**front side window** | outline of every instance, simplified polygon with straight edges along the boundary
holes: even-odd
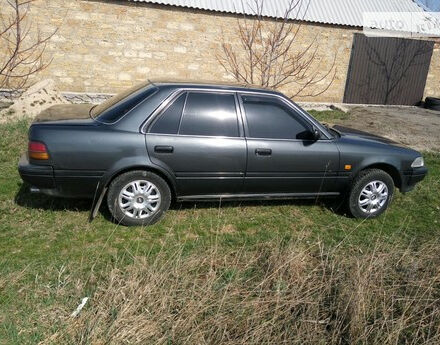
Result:
[[[242,95],[242,99],[248,126],[248,136],[255,138],[284,139],[305,139],[309,134],[307,122],[303,119],[282,101],[269,96]]]
[[[220,136],[235,137],[239,136],[238,124],[236,110],[235,98],[233,94],[226,94],[188,92],[187,98],[178,134],[185,135]]]

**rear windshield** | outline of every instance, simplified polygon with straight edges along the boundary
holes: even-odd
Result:
[[[110,124],[116,122],[137,105],[152,95],[157,91],[157,87],[149,83],[142,83],[144,84],[137,85],[112,97],[104,102],[92,108],[90,116],[100,122]]]

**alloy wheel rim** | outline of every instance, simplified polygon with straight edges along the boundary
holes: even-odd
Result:
[[[359,196],[358,201],[359,208],[364,212],[368,214],[374,213],[380,210],[385,204],[388,198],[388,187],[384,182],[376,180],[368,183],[362,190]]]
[[[146,180],[137,180],[129,183],[122,188],[119,194],[118,200],[119,206],[123,213],[130,218],[139,219],[144,219],[149,217],[155,213],[159,209],[161,202],[161,195],[159,189],[152,183]]]

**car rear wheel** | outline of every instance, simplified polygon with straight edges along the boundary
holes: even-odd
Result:
[[[110,184],[107,199],[108,206],[111,213],[117,222],[129,226],[136,226],[149,225],[153,224],[159,220],[164,212],[168,210],[171,199],[171,193],[168,184],[159,176],[151,172],[145,171],[138,170],[125,173],[114,179]]]
[[[394,191],[394,182],[390,175],[384,171],[379,169],[369,169],[363,171],[357,176],[353,182],[349,197],[349,209],[352,215],[357,218],[373,218],[378,216],[384,212],[387,208],[392,199]]]

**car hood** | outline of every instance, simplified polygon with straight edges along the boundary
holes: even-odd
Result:
[[[403,145],[390,139],[380,136],[363,131],[347,127],[337,125],[332,127],[343,135],[364,139],[370,140],[382,143],[398,146],[403,146]]]
[[[75,124],[73,123],[82,124],[89,123],[94,120],[92,120],[89,115],[90,110],[93,106],[93,104],[70,104],[64,105],[55,105],[48,108],[43,111],[35,117],[34,122],[39,122],[64,123]]]

